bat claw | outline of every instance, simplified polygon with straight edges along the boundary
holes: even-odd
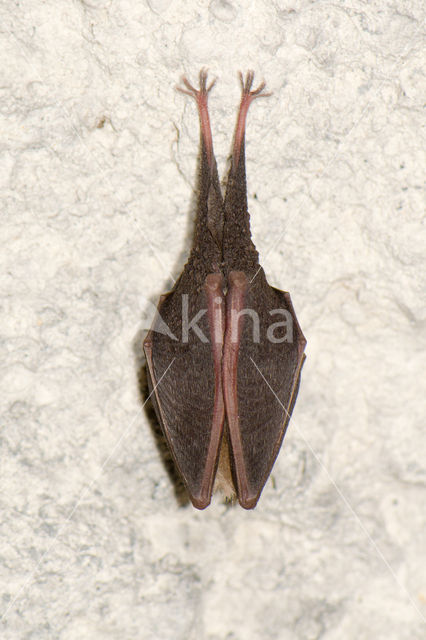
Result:
[[[243,75],[240,71],[239,76],[242,92],[242,99],[250,98],[250,100],[254,99],[258,97],[267,97],[273,94],[272,93],[263,91],[266,85],[265,81],[262,81],[259,86],[255,90],[251,90],[254,78],[254,72],[250,69],[246,74],[245,80]]]
[[[214,78],[208,86],[207,83],[208,72],[206,68],[202,68],[199,73],[199,89],[196,89],[189,81],[186,76],[182,76],[181,81],[185,86],[185,88],[178,86],[175,88],[180,92],[192,96],[197,102],[203,96],[205,97],[210,91],[213,87],[216,82],[216,78]]]

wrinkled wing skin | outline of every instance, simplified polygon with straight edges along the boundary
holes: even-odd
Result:
[[[306,341],[298,324],[289,294],[268,286],[262,269],[251,285],[248,280],[242,303],[243,307],[254,310],[259,318],[260,333],[258,343],[254,339],[252,318],[243,314],[240,319],[240,334],[237,349],[238,356],[224,374],[225,397],[233,461],[234,473],[240,504],[246,508],[253,508],[256,504],[278,453],[296,400]],[[275,323],[283,322],[283,314],[269,315],[273,309],[286,310],[286,326],[273,329],[273,338],[280,340],[286,337],[285,341],[273,342],[266,335],[267,328]],[[232,362],[226,350],[231,348],[225,337],[224,363]],[[227,336],[233,326],[227,324]],[[232,297],[232,284],[227,299]]]
[[[197,323],[200,334],[196,335],[192,329],[188,331],[187,339],[182,334],[181,318],[182,314],[181,289],[178,285],[176,290],[161,298],[158,312],[177,340],[155,330],[155,322],[144,343],[148,366],[151,387],[155,400],[154,405],[176,464],[186,485],[192,502],[198,508],[205,508],[210,503],[222,435],[224,419],[224,409],[221,382],[218,386],[216,372],[220,364],[214,354],[210,336],[215,330],[213,317],[209,312],[209,300],[211,295],[205,286],[198,294],[188,293],[188,319],[194,318],[200,310],[207,309]],[[200,339],[201,335],[206,337],[207,343]],[[172,361],[170,369],[164,374]]]

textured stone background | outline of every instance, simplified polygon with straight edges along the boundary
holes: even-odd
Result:
[[[425,163],[421,108],[425,90],[422,0],[315,2],[292,0],[132,1],[92,0],[82,1],[28,0],[2,3],[1,12],[1,361],[1,559],[2,639],[144,639],[417,640],[426,637],[426,485],[424,425],[426,382],[424,175]],[[185,261],[190,243],[190,210],[198,140],[195,104],[173,90],[183,71],[193,79],[204,64],[219,78],[209,102],[219,171],[225,170],[239,98],[236,70],[252,68],[267,81],[274,97],[256,103],[249,115],[247,164],[254,239],[270,282],[290,292],[308,343],[300,395],[284,446],[256,511],[225,507],[219,497],[202,513],[178,503],[138,391],[140,344],[159,294],[167,290]]]

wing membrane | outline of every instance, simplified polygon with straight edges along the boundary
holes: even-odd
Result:
[[[244,508],[253,508],[256,504],[280,448],[296,398],[304,348],[306,343],[298,323],[288,294],[268,286],[262,270],[251,285],[244,274],[232,272],[229,278],[230,285],[227,297],[227,323],[223,364],[226,415],[229,428],[234,474],[240,503]],[[286,323],[281,319],[279,327],[275,316],[269,312],[279,310]],[[277,324],[274,330],[269,329],[273,323]]]

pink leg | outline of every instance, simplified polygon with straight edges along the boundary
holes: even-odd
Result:
[[[264,80],[255,90],[251,91],[254,75],[254,71],[248,71],[246,75],[245,82],[241,71],[239,75],[242,91],[241,99],[234,140],[233,161],[234,171],[238,164],[242,144],[244,140],[246,119],[248,110],[251,103],[254,99],[261,97],[267,97],[271,95],[271,93],[264,93],[265,84]]]
[[[201,132],[207,155],[207,157],[210,168],[213,166],[213,149],[212,136],[208,108],[208,94],[214,85],[216,80],[214,80],[207,86],[207,69],[201,69],[199,76],[199,89],[194,88],[185,76],[182,77],[182,81],[186,88],[177,87],[177,90],[193,97],[196,101],[199,113]]]

